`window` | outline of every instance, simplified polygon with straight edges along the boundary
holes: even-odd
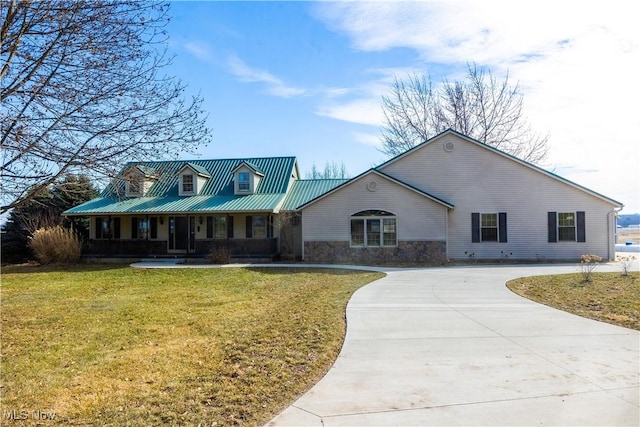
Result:
[[[128,194],[126,195],[137,196],[141,195],[141,190],[142,186],[140,181],[136,179],[130,179],[128,182]]]
[[[207,238],[224,239],[228,237],[227,223],[228,223],[226,216],[216,216],[212,217],[207,217]]]
[[[576,241],[576,228],[575,213],[558,213],[558,241]]]
[[[186,175],[182,175],[182,191],[186,193],[189,193],[194,191],[193,175],[189,174],[184,174]]]
[[[245,228],[246,234],[246,238],[273,238],[273,224],[270,216],[261,215],[257,215],[253,216],[248,215],[246,218]],[[233,227],[232,221],[228,226]],[[232,217],[227,217],[231,220],[232,220]]]
[[[586,242],[585,223],[585,211],[578,211],[576,212],[548,212],[548,242]]]
[[[110,238],[119,239],[120,237],[120,218],[106,218],[96,217],[95,222],[95,238],[98,239],[112,239]]]
[[[142,218],[135,218],[135,217],[131,219],[131,224],[132,228],[131,233],[131,239],[147,239],[148,235],[149,227],[149,220]]]
[[[267,238],[267,233],[266,220],[265,216],[259,215],[253,217],[253,238]]]
[[[393,246],[397,246],[397,236],[396,219],[394,214],[385,211],[377,210],[370,210],[357,213],[351,217],[351,247],[370,247]]]
[[[481,241],[491,241],[498,242],[498,225],[497,214],[493,213],[489,214],[481,214]]]
[[[502,212],[500,213],[472,213],[472,222],[471,226],[472,238],[472,242],[476,243],[483,242],[499,242],[503,243],[507,242],[507,213]]]
[[[242,172],[238,173],[238,191],[245,192],[249,192],[250,190],[250,176],[249,172]]]

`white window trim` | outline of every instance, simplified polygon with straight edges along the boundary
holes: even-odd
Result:
[[[180,175],[180,191],[181,195],[192,195],[196,194],[197,179],[194,173],[184,173]],[[184,178],[187,176],[191,176],[191,180],[192,190],[185,190],[184,187]]]
[[[252,173],[249,171],[239,171],[237,174],[237,192],[240,193],[250,193],[252,192],[252,188],[253,180]],[[240,176],[244,174],[246,174],[247,178],[246,184],[249,186],[245,189],[241,188],[241,183],[244,184],[246,183],[243,181],[240,181]]]
[[[143,194],[144,185],[144,181],[142,180],[127,180],[126,183],[126,196],[129,197],[141,197]],[[132,191],[131,189],[131,185],[132,181],[133,181],[137,182],[138,186],[138,191]]]
[[[351,215],[349,218],[349,239],[350,247],[355,248],[383,248],[398,247],[398,221],[397,216],[393,215],[383,216],[363,216]],[[380,245],[368,245],[367,220],[380,220],[380,230],[379,234],[380,240]],[[364,220],[364,241],[363,245],[353,245],[351,222],[353,220]],[[395,243],[392,245],[384,245],[384,219],[395,219]]]
[[[479,220],[480,222],[479,227],[480,225],[480,242],[496,243],[500,242],[500,231],[499,222],[500,220],[498,212],[481,212]],[[484,240],[483,235],[483,229],[493,229],[495,228],[496,232],[496,240]],[[494,215],[496,223],[495,227],[494,226],[483,226],[483,215]]]
[[[567,242],[571,243],[572,242],[577,242],[578,237],[577,222],[577,211],[571,211],[561,212],[557,211],[556,214],[556,242],[558,243]],[[573,215],[573,240],[560,239],[561,235],[560,230],[562,228],[571,228],[571,226],[560,226],[560,214],[569,214]]]

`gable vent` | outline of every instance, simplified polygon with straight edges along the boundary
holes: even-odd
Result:
[[[446,141],[443,146],[443,147],[446,152],[450,152],[454,151],[455,147],[455,145],[454,143],[450,141]]]

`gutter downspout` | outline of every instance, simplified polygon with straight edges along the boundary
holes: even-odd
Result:
[[[301,233],[300,231],[301,239],[301,259],[303,263],[305,259],[305,251],[304,242],[305,238],[304,233],[304,228],[303,213],[304,212],[300,211],[300,221]]]
[[[607,213],[607,243],[608,241],[607,248],[607,256],[608,260],[612,260],[611,254],[611,250],[613,246],[613,252],[615,255],[615,245],[616,223],[615,221],[611,222],[610,215],[612,214],[616,214],[623,209],[623,205],[622,207],[616,208]],[[613,231],[613,243],[611,240],[612,229]],[[618,215],[614,215],[614,217]]]
[[[448,263],[450,259],[449,254],[449,244],[448,246],[449,240],[448,219],[450,210],[447,208],[445,208],[445,256]]]

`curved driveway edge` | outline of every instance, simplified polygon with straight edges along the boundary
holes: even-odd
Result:
[[[514,294],[506,288],[505,281],[524,276],[578,272],[575,265],[520,265],[400,269],[304,264],[298,267],[353,268],[387,272],[386,277],[360,288],[347,305],[347,332],[341,353],[325,377],[289,407],[269,422],[266,426],[335,426],[488,425],[637,426],[640,421],[640,332],[583,318],[532,302]],[[177,267],[150,262],[134,265],[141,267]],[[615,265],[601,265],[597,271],[616,271]],[[251,267],[288,267],[292,265],[270,264]],[[179,265],[183,267],[212,267]]]
[[[505,287],[505,282],[516,277],[577,272],[575,266],[537,266],[457,267],[387,271],[388,276],[357,290],[347,307],[347,334],[341,354],[325,377],[292,405],[267,424],[271,426],[508,425],[592,425],[596,426],[638,425],[640,418],[640,332],[579,317],[532,302],[514,294]],[[601,266],[602,272],[615,267]]]

